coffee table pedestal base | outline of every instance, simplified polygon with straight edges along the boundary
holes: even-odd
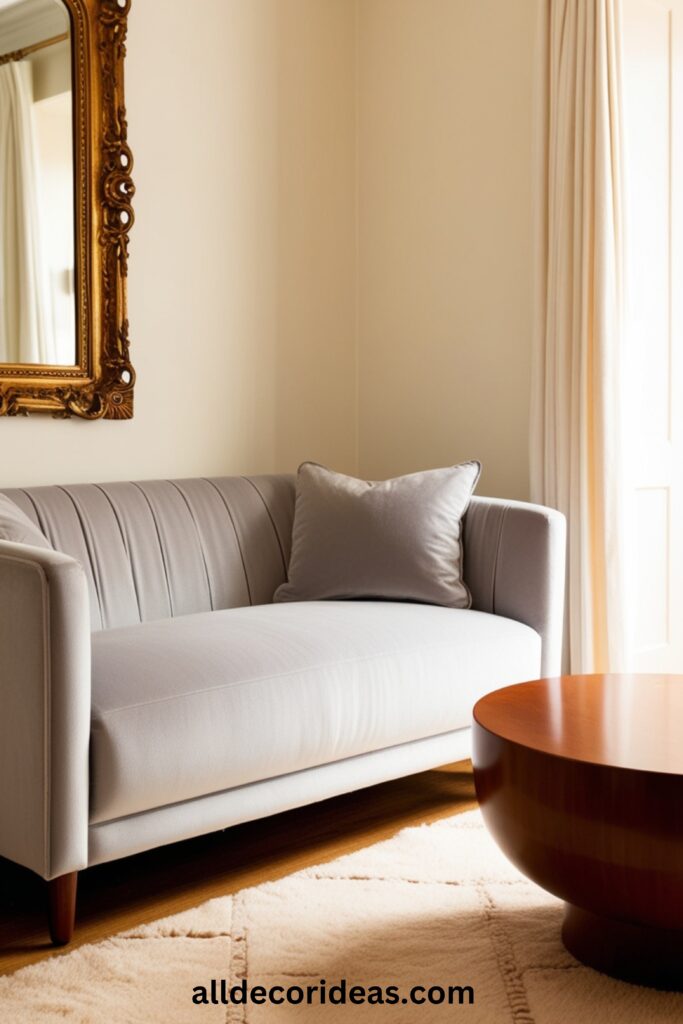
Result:
[[[597,915],[566,903],[565,917],[562,932],[563,943],[571,954],[584,964],[613,977],[634,983],[672,991],[683,991],[683,930],[669,930],[637,925]]]

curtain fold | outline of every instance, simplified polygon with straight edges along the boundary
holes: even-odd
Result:
[[[536,120],[537,224],[536,320],[531,420],[531,479],[533,500],[560,509],[568,518],[568,568],[565,664],[572,672],[615,671],[627,667],[629,627],[626,545],[627,537],[623,415],[624,331],[622,91],[620,65],[619,0],[542,0]]]
[[[0,66],[0,361],[24,363],[57,363],[57,357],[53,326],[49,278],[41,243],[37,154],[32,119],[32,91],[31,68],[26,62],[12,61]]]

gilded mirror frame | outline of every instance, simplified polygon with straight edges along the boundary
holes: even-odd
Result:
[[[125,40],[131,0],[63,0],[71,19],[74,165],[76,336],[76,365],[66,366],[0,363],[0,416],[46,411],[62,417],[126,419],[132,418],[135,375],[129,356],[129,332],[127,314],[128,235],[134,219],[131,202],[134,192],[132,178],[133,158],[128,144],[124,89]]]

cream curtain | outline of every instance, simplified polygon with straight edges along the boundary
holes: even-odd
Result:
[[[0,361],[27,363],[57,363],[48,272],[41,248],[37,159],[31,111],[32,101],[31,68],[26,62],[10,62],[0,66]]]
[[[531,435],[532,499],[559,509],[568,517],[568,577],[565,663],[572,672],[619,670],[627,666],[629,626],[625,553],[627,536],[622,417],[623,305],[623,207],[619,0],[542,0],[540,73],[537,91],[537,295]]]

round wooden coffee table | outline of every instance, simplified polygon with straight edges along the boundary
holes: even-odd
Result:
[[[623,675],[564,676],[510,686],[487,695],[474,707],[473,760],[476,790],[486,824],[504,853],[523,873],[567,903],[562,935],[566,947],[577,959],[610,975],[635,982],[679,991],[683,989],[683,676]]]

